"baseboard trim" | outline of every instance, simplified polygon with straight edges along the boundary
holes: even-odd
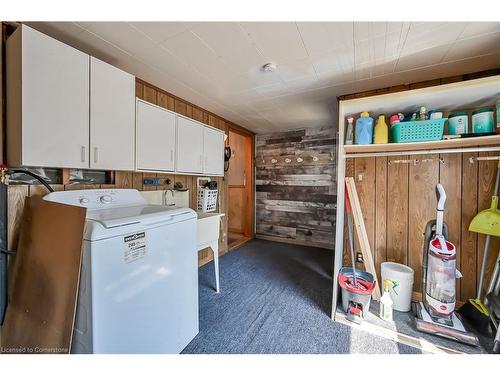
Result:
[[[305,242],[297,240],[272,236],[264,235],[260,234],[256,234],[254,238],[265,240],[283,243],[285,243],[303,246],[320,248],[325,249],[332,250],[333,252],[333,244],[332,242],[332,247],[327,247],[323,244],[312,242]]]

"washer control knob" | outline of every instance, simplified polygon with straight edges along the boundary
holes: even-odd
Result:
[[[89,203],[89,199],[85,197],[81,197],[83,198],[80,198],[79,203],[83,205]]]
[[[112,197],[109,195],[104,195],[100,197],[100,202],[104,204],[108,204],[112,202]]]

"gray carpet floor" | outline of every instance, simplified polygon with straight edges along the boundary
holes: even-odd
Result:
[[[351,328],[330,319],[332,289],[332,251],[259,240],[252,240],[230,253],[220,258],[221,294],[214,293],[213,262],[201,267],[199,273],[200,332],[184,350],[184,354],[209,353],[233,353],[237,354],[256,353],[295,354],[318,353],[421,353],[420,350]]]

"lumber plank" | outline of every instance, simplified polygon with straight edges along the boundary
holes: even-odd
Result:
[[[379,300],[381,296],[380,287],[378,280],[374,262],[363,218],[362,210],[359,201],[353,177],[347,177],[345,181],[348,194],[351,205],[354,222],[355,230],[360,246],[364,261],[365,269],[373,275],[376,281],[376,285],[372,294],[374,299]]]

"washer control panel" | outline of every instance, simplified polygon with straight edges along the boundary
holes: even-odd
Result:
[[[92,189],[90,190],[78,190],[55,192],[47,194],[43,199],[50,201],[66,204],[84,207],[88,209],[101,209],[125,206],[138,205],[146,204],[145,200],[140,193],[140,192],[134,189]]]

